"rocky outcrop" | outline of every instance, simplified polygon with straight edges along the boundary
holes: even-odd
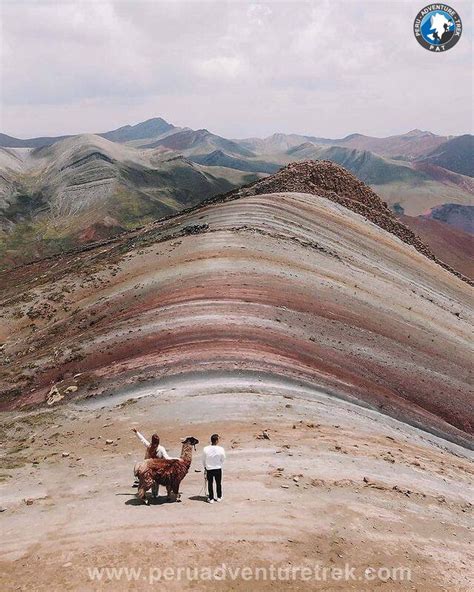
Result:
[[[430,219],[445,223],[457,229],[474,235],[474,205],[465,205],[448,203],[431,209],[424,217]]]
[[[469,282],[471,281],[460,272],[455,270],[434,255],[428,246],[411,230],[396,218],[387,205],[373,190],[342,167],[330,161],[307,161],[291,164],[270,177],[258,181],[249,186],[231,193],[232,197],[278,192],[301,192],[319,195],[338,203],[363,216],[371,222],[402,240],[455,275]]]

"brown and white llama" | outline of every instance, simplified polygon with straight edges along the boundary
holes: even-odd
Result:
[[[148,505],[146,493],[152,487],[162,485],[166,487],[168,501],[171,501],[171,494],[175,494],[175,498],[178,502],[180,497],[179,488],[180,484],[188,472],[192,459],[192,453],[199,440],[193,437],[188,437],[181,440],[182,444],[182,449],[180,459],[163,459],[151,458],[136,464],[134,468],[134,475],[139,481],[137,496]]]

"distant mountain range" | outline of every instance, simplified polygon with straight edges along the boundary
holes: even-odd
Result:
[[[473,136],[446,137],[419,130],[379,139],[355,133],[339,140],[304,135],[276,133],[266,138],[226,139],[205,129],[195,130],[174,126],[159,117],[99,134],[22,139],[0,134],[0,257],[4,265],[13,265],[91,241],[110,236],[124,229],[136,227],[195,204],[215,194],[225,192],[275,172],[288,163],[311,160],[329,160],[341,165],[373,188],[397,214],[411,218],[436,212],[447,204],[461,208],[456,216],[456,228],[469,232],[469,223],[464,221],[474,196]],[[444,224],[451,224],[454,216],[445,216]]]
[[[466,134],[452,139],[440,144],[431,152],[421,158],[421,162],[432,164],[458,173],[472,177],[474,176],[474,136]]]
[[[0,148],[0,254],[4,265],[12,265],[72,248],[91,241],[108,237],[128,228],[134,228],[198,203],[207,197],[227,191],[254,178],[246,173],[232,170],[232,175],[222,176],[214,168],[208,169],[185,159],[180,155],[162,148],[141,150],[94,135],[67,138],[39,148],[20,149]]]
[[[141,141],[152,140],[157,137],[160,137],[170,131],[175,131],[179,129],[160,118],[154,118],[133,126],[127,125],[108,132],[95,134],[111,141],[122,143],[131,142],[137,140]],[[72,135],[66,135],[55,137],[42,137],[26,139],[19,139],[0,133],[0,146],[4,147],[27,148],[37,148],[51,145],[59,141],[72,137]]]

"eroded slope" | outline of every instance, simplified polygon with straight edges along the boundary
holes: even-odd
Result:
[[[227,378],[237,373],[264,375],[314,385],[332,394],[361,402],[469,446],[473,417],[469,388],[471,310],[471,287],[394,236],[337,203],[310,194],[284,193],[243,197],[227,202],[211,204],[87,250],[21,267],[0,278],[4,286],[0,330],[4,360],[2,409],[81,397],[124,392],[138,384],[152,387],[167,377],[192,375]]]

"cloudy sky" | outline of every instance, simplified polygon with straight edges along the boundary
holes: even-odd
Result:
[[[278,131],[337,137],[356,132],[382,136],[418,128],[444,134],[458,134],[472,131],[472,11],[470,2],[455,0],[449,3],[460,12],[465,30],[458,45],[443,55],[425,51],[412,36],[415,13],[426,4],[426,0],[331,0],[250,2],[246,1],[74,0],[1,0],[0,77],[0,131],[19,137],[103,131],[160,115],[176,125],[207,129],[229,137],[263,136]]]

